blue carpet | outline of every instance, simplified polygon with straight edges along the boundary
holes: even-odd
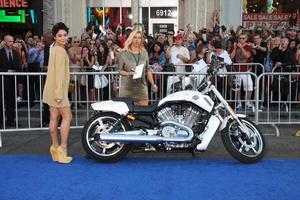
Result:
[[[300,195],[300,160],[264,160],[259,163],[251,165],[241,164],[234,160],[210,160],[198,158],[130,158],[114,164],[103,164],[77,156],[72,164],[66,165],[52,163],[49,156],[10,156],[0,155],[0,200],[40,200],[53,199],[57,200],[64,199],[74,200],[78,199],[109,200],[116,199],[137,200],[166,199],[223,199],[252,199],[281,199],[299,199]]]

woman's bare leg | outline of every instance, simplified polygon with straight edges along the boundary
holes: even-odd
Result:
[[[62,120],[60,128],[61,138],[61,147],[66,148],[67,146],[69,131],[72,118],[72,113],[70,107],[62,107],[64,108],[59,108],[59,111],[62,117]]]
[[[58,121],[60,114],[59,110],[58,109],[54,107],[50,107],[50,118],[49,127],[50,133],[52,144],[52,146],[57,147],[59,146],[58,139],[57,129],[58,127]]]

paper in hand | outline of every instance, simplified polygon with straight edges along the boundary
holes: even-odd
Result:
[[[142,77],[143,67],[144,69],[144,64],[143,64],[136,66],[135,73],[133,76],[133,79],[137,79]]]
[[[207,65],[203,59],[201,59],[197,64],[193,64],[193,69],[194,67],[193,72],[200,72],[207,67]]]
[[[103,66],[98,65],[94,64],[92,68],[97,71],[100,71],[101,70]]]

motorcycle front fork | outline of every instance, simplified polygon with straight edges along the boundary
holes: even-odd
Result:
[[[236,114],[235,112],[225,99],[223,98],[222,94],[218,91],[216,87],[212,85],[211,87],[211,91],[214,93],[221,103],[214,108],[217,110],[222,107],[226,109],[233,118],[238,124],[241,131],[246,134],[247,137],[250,138],[250,135],[245,125],[241,122],[239,118]]]

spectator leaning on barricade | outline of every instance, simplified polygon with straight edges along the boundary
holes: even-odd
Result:
[[[190,59],[189,63],[192,63],[194,59],[193,57],[197,56],[196,55],[197,49],[195,43],[195,35],[193,33],[189,33],[187,36],[186,43],[185,41],[185,46],[189,51]]]
[[[244,34],[239,35],[239,39],[238,43],[235,43],[231,52],[231,58],[234,59],[235,63],[250,63],[251,53],[252,48],[247,44],[248,35]],[[243,88],[245,92],[245,99],[246,105],[245,103],[246,108],[248,108],[253,109],[253,105],[249,101],[252,95],[253,89],[253,82],[250,74],[242,74],[236,76],[239,82],[243,84]],[[250,70],[248,65],[239,65],[235,68],[237,72],[249,72]],[[237,98],[238,102],[236,108],[236,109],[240,109],[242,107],[241,98],[241,92],[240,87],[237,92]]]
[[[253,38],[254,43],[251,45],[252,49],[252,53],[253,57],[252,62],[255,63],[259,63],[262,65],[264,65],[268,50],[267,49],[267,43],[262,41],[260,34],[255,34]],[[251,71],[255,73],[257,76],[258,78],[264,71],[264,70],[261,66],[255,65],[256,66],[252,66],[252,70]],[[260,86],[259,88],[255,87],[257,88],[255,89],[259,89],[259,99],[263,98],[262,97],[263,85],[262,79],[260,79]],[[253,79],[253,82],[255,82],[255,79]]]
[[[14,76],[2,76],[0,82],[0,127],[6,119],[6,126],[15,126],[15,100],[16,102],[15,93],[16,88]],[[20,72],[21,70],[21,63],[19,55],[17,51],[13,49],[13,37],[10,35],[5,35],[4,38],[4,48],[0,49],[0,72]],[[5,111],[6,111],[4,116],[7,118],[3,119],[3,105],[4,104]],[[4,85],[1,85],[3,81]],[[1,98],[4,96],[4,99]]]
[[[101,66],[101,70],[102,72],[107,71],[105,72],[110,71],[109,69],[109,65],[110,67],[112,63],[111,58],[109,55],[109,50],[108,46],[104,43],[102,43],[98,48],[95,55],[95,64]],[[105,87],[101,85],[100,88],[99,92],[100,94],[100,100],[108,100],[109,98],[109,88],[110,88],[109,84],[106,86]],[[106,76],[109,81],[108,76],[109,75],[104,75],[102,76]]]
[[[16,39],[16,42],[13,44],[16,46],[16,50],[18,51],[21,62],[21,70],[22,72],[26,72],[27,70],[27,62],[25,50],[23,46],[23,43],[25,46],[25,42],[24,41],[20,39]],[[24,87],[26,79],[26,76],[18,76],[18,93],[17,102],[19,103],[23,99],[24,93]]]
[[[292,51],[289,47],[289,39],[285,37],[286,38],[281,38],[279,47],[274,48],[270,56],[274,64],[274,66],[278,69],[274,71],[276,72],[288,72],[295,71],[294,66],[295,62]],[[273,91],[273,99],[275,100],[279,100],[279,97],[282,101],[286,101],[288,97],[290,89],[292,90],[292,100],[295,96],[295,92],[293,92],[293,88],[290,88],[290,84],[287,80],[281,79],[280,80],[281,87],[279,89],[279,83],[278,81],[274,79],[272,87]],[[277,77],[278,79],[278,76],[274,77],[276,78]],[[278,94],[281,93],[281,95]]]
[[[213,55],[223,58],[223,60],[221,64],[224,65],[224,66],[220,68],[218,72],[223,73],[227,72],[225,64],[226,65],[231,65],[232,63],[232,61],[227,51],[223,49],[222,50],[222,45],[221,41],[216,40],[212,42],[213,49],[210,53],[208,57],[208,62],[206,63],[211,63],[212,54]],[[219,74],[217,78],[217,89],[221,92],[223,96],[225,96],[227,88],[226,87],[226,82],[227,80],[226,75]]]
[[[67,50],[70,61],[70,72],[80,72],[81,68],[81,54],[80,39],[76,36],[75,35],[72,39],[71,43],[71,47]],[[70,82],[74,84],[74,87],[78,86],[75,89],[75,91],[79,91],[75,94],[77,94],[77,100],[80,101],[81,97],[79,80],[80,76],[76,75],[72,75],[70,78]],[[72,100],[73,96],[75,96],[74,92],[70,91],[68,91],[72,94],[69,94],[69,99]],[[85,107],[80,103],[77,105],[81,108]]]
[[[170,48],[167,50],[166,57],[167,58],[169,59],[169,62],[175,65],[175,70],[177,72],[186,72],[185,65],[181,65],[184,64],[189,63],[190,59],[190,55],[188,50],[186,47],[182,46],[183,40],[184,38],[182,34],[177,34],[174,38],[174,43],[170,44]],[[176,82],[179,81],[179,77],[177,76],[170,76],[168,77],[167,90],[167,94],[170,94],[171,90],[171,85]],[[176,66],[176,65],[181,64],[180,66]]]
[[[165,52],[163,51],[163,47],[161,43],[156,41],[150,51],[149,56],[149,64],[151,65],[152,69],[154,72],[158,72],[162,71],[163,68],[167,62],[165,55]],[[156,83],[158,86],[158,90],[159,98],[161,97],[160,93],[161,87],[161,79],[160,75],[154,75],[154,79]],[[150,89],[151,88],[147,89],[150,90]]]
[[[82,47],[81,56],[81,66],[83,71],[89,72],[93,72],[93,68],[92,68],[95,63],[95,55],[91,53],[90,49],[86,46],[84,47]],[[84,75],[82,76],[87,77],[87,81],[84,81],[85,91],[83,91],[82,94],[86,94],[85,90],[88,90],[88,97],[86,98],[89,104],[90,101],[95,101],[95,94],[94,79],[94,75]]]
[[[44,46],[42,42],[40,41],[38,42],[37,42],[35,47],[29,49],[28,62],[28,72],[33,72],[37,73],[42,71],[41,69],[44,65],[43,66],[44,56]],[[39,76],[35,75],[29,75],[29,92],[30,96],[29,103],[30,101],[30,106],[33,106],[34,104],[34,100],[38,100],[40,96],[39,93],[40,90],[38,89],[40,88],[39,81]]]

